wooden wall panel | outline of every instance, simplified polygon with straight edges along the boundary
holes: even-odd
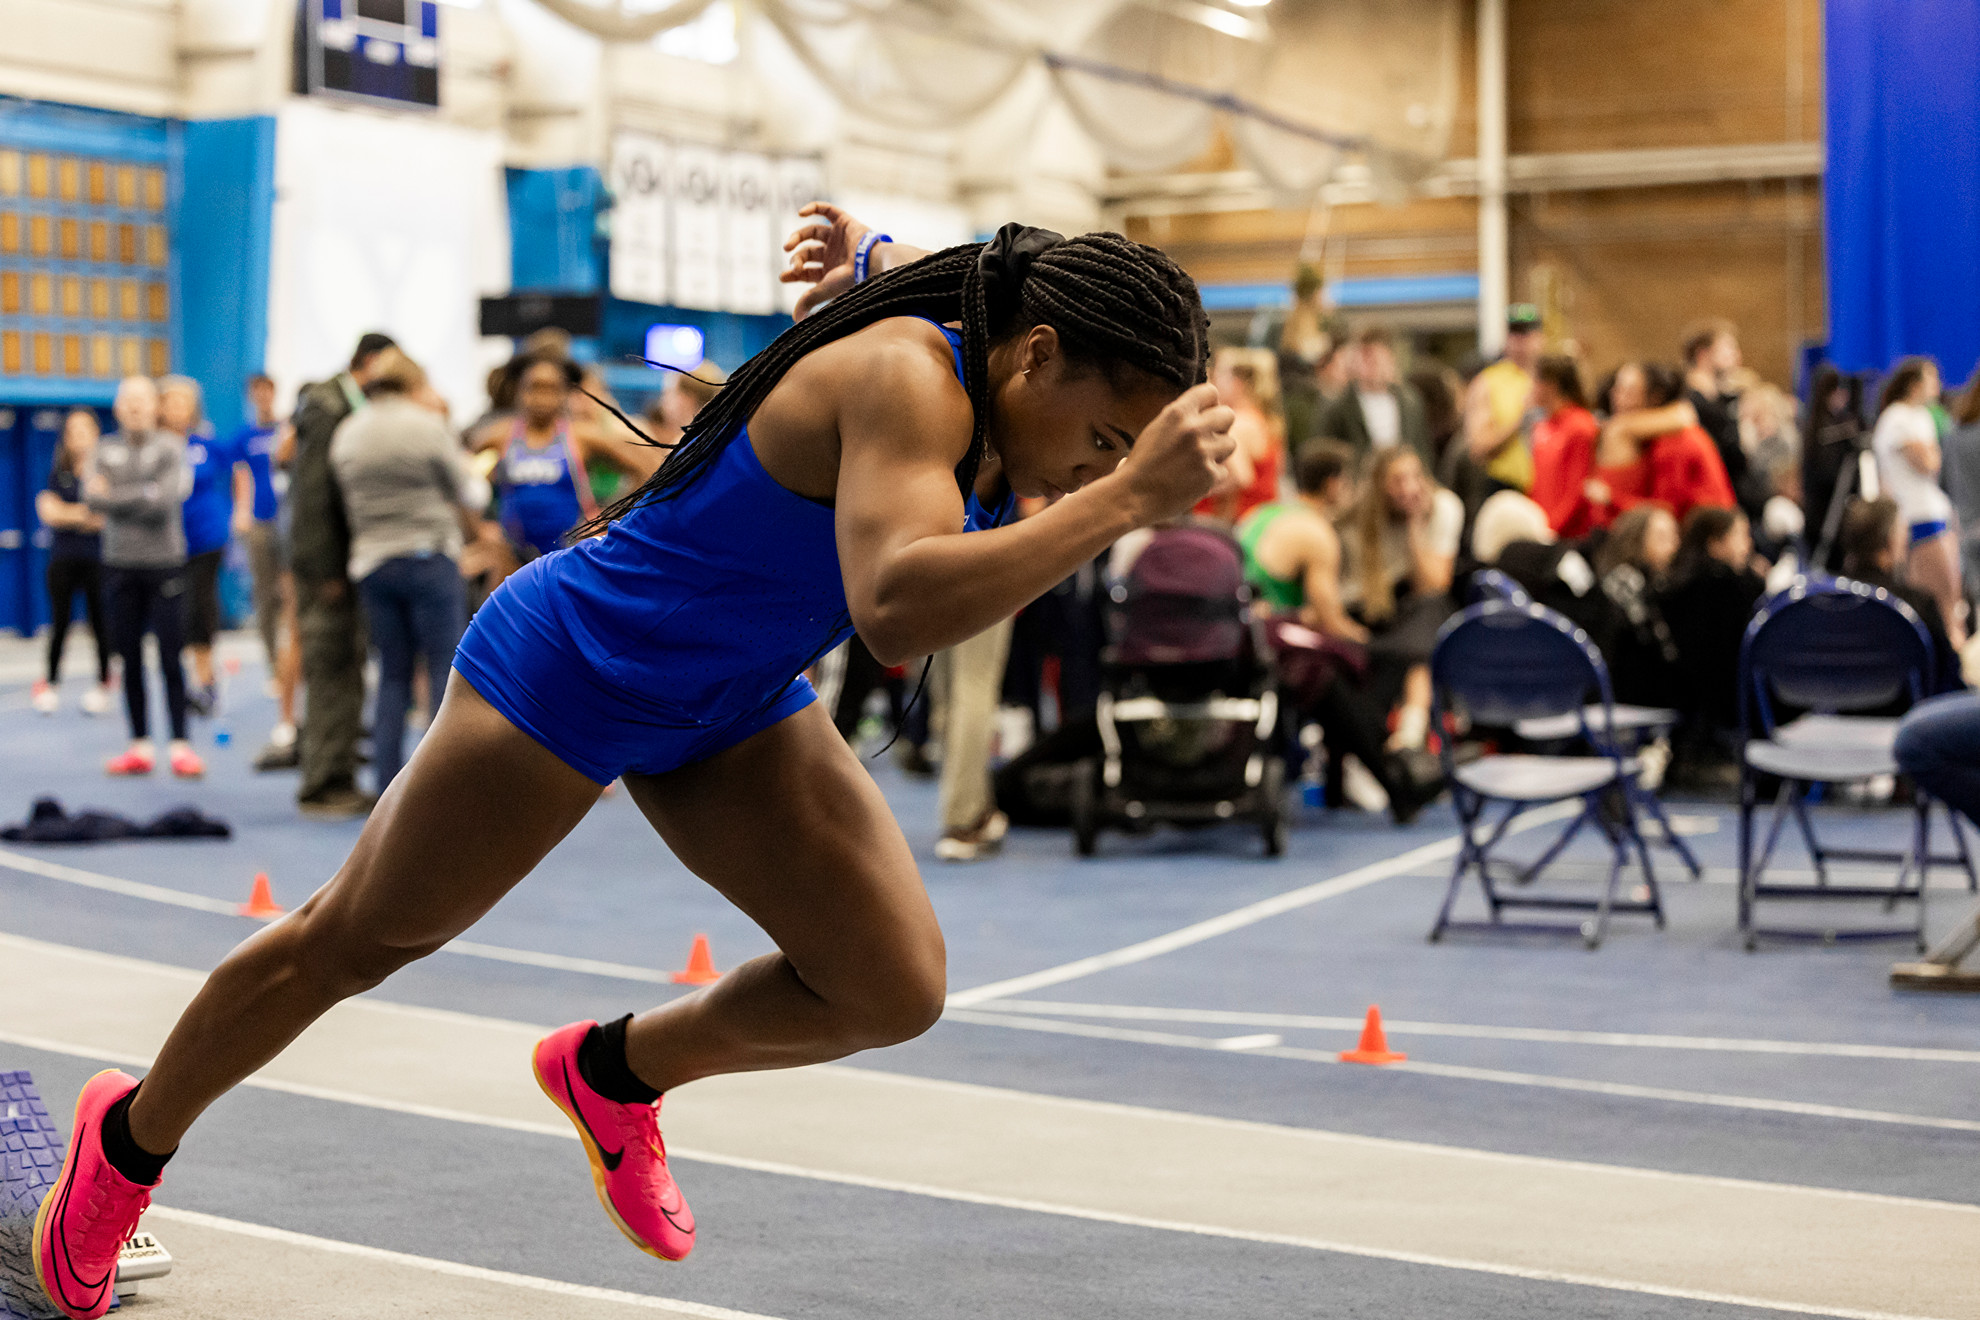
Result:
[[[1508,134],[1512,152],[1560,152],[1819,139],[1822,133],[1821,0],[1508,0]]]
[[[1514,298],[1559,300],[1570,337],[1599,371],[1628,356],[1674,357],[1682,328],[1697,317],[1723,314],[1740,324],[1749,363],[1770,378],[1789,383],[1799,342],[1825,335],[1819,180],[1517,195],[1511,209]],[[1822,137],[1821,0],[1508,0],[1509,145],[1514,153],[1550,153],[1818,140]],[[1477,266],[1475,201],[1460,197],[1394,206],[1354,205],[1318,212],[1279,210],[1135,218],[1130,235],[1166,248],[1204,283],[1257,283],[1288,279],[1302,252],[1318,252],[1329,278],[1468,271]],[[1475,152],[1473,23],[1466,18],[1460,103],[1450,154],[1466,158]],[[1200,168],[1231,168],[1227,151]]]

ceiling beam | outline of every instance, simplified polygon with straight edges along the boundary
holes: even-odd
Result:
[[[1508,191],[1518,193],[1650,187],[1821,176],[1825,164],[1822,142],[1783,142],[1582,152],[1512,154],[1508,161]],[[1269,209],[1307,203],[1272,192],[1253,170],[1112,176],[1103,186],[1102,204],[1120,214],[1136,216]],[[1428,197],[1476,196],[1477,161],[1469,157],[1443,161],[1416,187],[1417,195]],[[1333,206],[1378,201],[1377,183],[1366,165],[1349,163],[1321,190],[1321,200]]]

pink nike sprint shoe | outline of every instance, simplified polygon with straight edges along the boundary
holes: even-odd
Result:
[[[104,1156],[100,1130],[105,1112],[137,1086],[136,1080],[115,1069],[97,1073],[86,1083],[77,1102],[74,1125],[60,1174],[38,1208],[33,1235],[33,1260],[38,1281],[56,1308],[72,1320],[93,1320],[107,1313],[114,1301],[119,1251],[135,1230],[142,1212],[149,1206],[151,1188],[139,1186],[117,1173]]]
[[[668,1169],[664,1144],[657,1123],[659,1105],[617,1104],[588,1088],[577,1068],[578,1047],[597,1023],[586,1021],[563,1027],[538,1042],[533,1053],[534,1073],[543,1092],[574,1123],[588,1156],[599,1200],[621,1232],[640,1249],[663,1260],[680,1261],[692,1251],[695,1239],[694,1218]]]

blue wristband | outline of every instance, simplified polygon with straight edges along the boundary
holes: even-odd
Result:
[[[857,246],[854,258],[854,285],[863,284],[868,278],[871,250],[880,243],[894,241],[890,235],[871,230],[862,238]]]

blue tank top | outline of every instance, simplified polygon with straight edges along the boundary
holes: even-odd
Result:
[[[562,537],[595,511],[578,483],[588,479],[579,460],[567,424],[560,424],[550,445],[533,450],[526,442],[523,422],[519,419],[503,456],[500,475],[502,525],[513,543],[541,555],[560,548]]]
[[[602,675],[634,692],[642,703],[685,724],[709,724],[776,700],[799,673],[852,634],[836,543],[834,510],[781,486],[760,463],[745,426],[699,476],[670,498],[641,506],[613,525],[605,536],[586,540],[541,562],[556,584],[547,594],[561,622]],[[1015,500],[1008,496],[992,511],[971,496],[966,501],[965,531],[1001,524]],[[952,346],[958,378],[962,375],[960,336],[942,327]]]

